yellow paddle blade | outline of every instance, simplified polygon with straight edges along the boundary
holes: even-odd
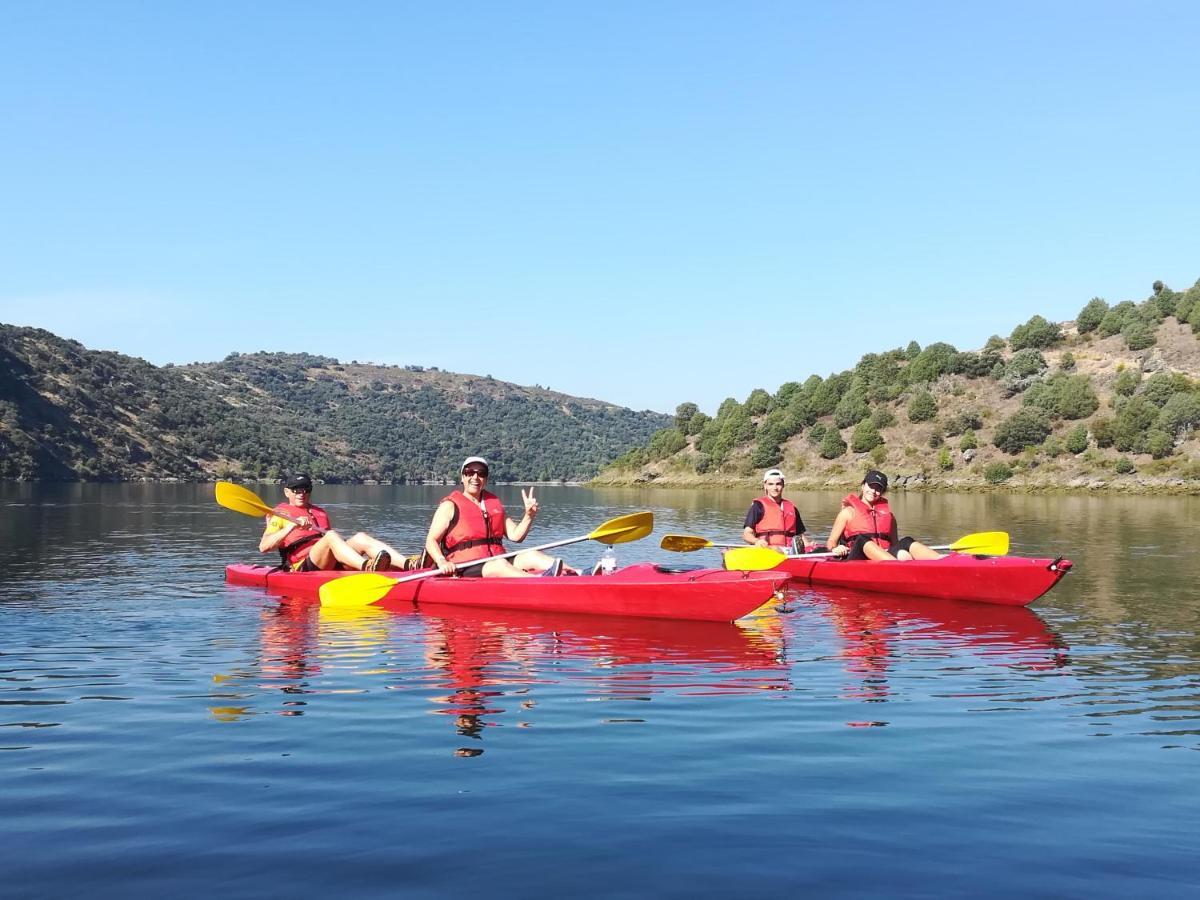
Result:
[[[1010,542],[1009,533],[998,531],[996,532],[985,532],[970,534],[961,538],[948,548],[953,551],[992,556],[1004,556],[1009,552]]]
[[[677,552],[692,552],[703,549],[714,547],[713,542],[703,537],[692,535],[676,535],[670,534],[663,537],[660,543],[661,549]]]
[[[588,535],[587,539],[594,540],[607,544],[624,543],[640,539],[650,534],[653,529],[653,514],[649,512],[639,512],[615,518],[604,523]]]
[[[785,555],[775,550],[761,547],[733,548],[724,554],[724,567],[729,570],[750,571],[766,570],[775,568],[786,559]]]
[[[272,508],[267,506],[258,496],[251,491],[241,486],[225,481],[217,481],[215,488],[215,496],[217,503],[226,508],[246,515],[259,517],[271,514]]]
[[[320,587],[319,594],[322,605],[349,607],[358,606],[366,606],[382,599],[400,579],[388,577],[378,573],[360,573],[335,579],[327,582]]]

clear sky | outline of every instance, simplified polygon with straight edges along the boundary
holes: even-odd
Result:
[[[29,325],[159,363],[219,360],[232,351],[299,350],[353,360],[443,367],[668,412],[687,400],[712,413],[723,398],[851,367],[863,353],[940,340],[971,350],[1036,314],[1069,319],[1092,297],[1143,300],[1155,278],[1181,290],[1200,277],[1200,3],[1186,2],[644,2],[118,2],[45,2],[0,4],[0,322]]]

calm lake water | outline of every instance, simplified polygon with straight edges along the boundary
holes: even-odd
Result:
[[[224,563],[255,560],[259,523],[216,506],[210,485],[0,485],[0,838],[3,897],[482,896],[842,897],[847,896],[1194,897],[1200,888],[1200,555],[1200,498],[894,496],[903,531],[943,544],[971,531],[1007,529],[1016,554],[1071,557],[1076,571],[1028,611],[803,589],[790,595],[782,611],[728,626],[492,613],[383,613],[343,616],[222,582]],[[545,488],[532,544],[583,534],[618,514],[650,508],[658,522],[652,539],[616,547],[620,561],[717,562],[711,551],[680,557],[656,546],[669,531],[735,540],[749,493]],[[318,487],[318,498],[344,532],[365,529],[415,551],[442,487]],[[824,533],[838,508],[836,493],[792,493],[813,532]],[[566,547],[567,561],[591,565],[601,545]],[[520,508],[518,488],[499,486],[501,497]]]

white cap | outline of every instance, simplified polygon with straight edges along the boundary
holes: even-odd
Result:
[[[490,471],[490,466],[485,458],[478,456],[471,456],[464,460],[464,461],[460,467],[460,474],[465,470],[467,466],[473,463],[480,463],[487,469]]]
[[[764,484],[768,480],[774,478],[778,478],[782,480],[786,480],[783,472],[777,468],[773,468],[766,471],[763,476],[763,480]]]

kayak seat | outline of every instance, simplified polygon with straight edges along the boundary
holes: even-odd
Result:
[[[656,564],[654,567],[655,571],[664,574],[682,574],[690,572],[698,571],[704,568],[702,565],[683,565],[669,566]]]

